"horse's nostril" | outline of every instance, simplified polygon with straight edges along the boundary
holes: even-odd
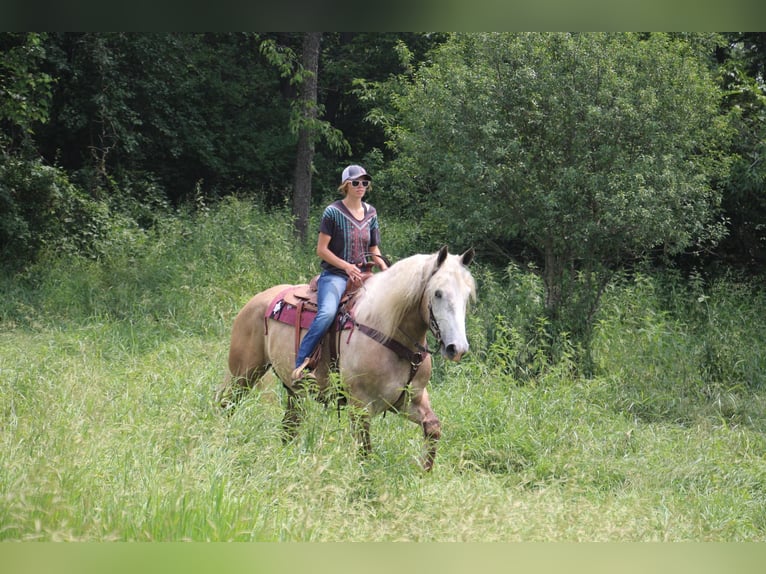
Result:
[[[463,348],[456,344],[451,344],[443,346],[443,356],[447,358],[452,361],[459,362],[464,354],[467,350],[467,347]]]

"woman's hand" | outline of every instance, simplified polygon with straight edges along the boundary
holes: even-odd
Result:
[[[351,281],[353,286],[357,286],[361,285],[363,276],[362,271],[358,266],[349,263],[345,269],[346,273]]]

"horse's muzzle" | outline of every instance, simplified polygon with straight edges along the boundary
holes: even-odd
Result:
[[[459,348],[458,345],[452,344],[443,346],[442,352],[443,356],[454,362],[459,362],[464,354],[468,350],[466,346],[466,348]]]

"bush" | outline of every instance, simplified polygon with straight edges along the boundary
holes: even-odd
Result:
[[[65,320],[86,321],[98,318],[122,320],[132,324],[147,322],[174,331],[208,332],[227,329],[235,313],[253,294],[274,284],[304,282],[319,269],[311,254],[294,243],[290,216],[284,213],[266,214],[242,199],[229,198],[208,209],[186,207],[159,217],[152,229],[142,229],[132,219],[114,213],[93,246],[93,256],[61,251],[49,252],[25,274],[37,284],[38,308],[47,316]]]
[[[33,260],[43,248],[61,252],[76,253],[92,251],[103,230],[109,223],[111,216],[109,208],[105,203],[94,200],[71,183],[63,171],[54,167],[44,165],[39,161],[29,161],[0,155],[0,253],[5,264],[16,267]]]
[[[478,300],[466,316],[471,352],[460,366],[476,380],[497,380],[533,388],[557,382],[579,383],[592,380],[600,391],[592,397],[606,408],[646,420],[688,422],[700,416],[724,417],[728,420],[747,420],[755,407],[750,394],[763,391],[766,374],[766,335],[761,324],[766,312],[766,295],[757,287],[733,276],[706,283],[698,278],[689,282],[670,273],[648,273],[618,278],[606,291],[592,341],[593,374],[584,375],[580,353],[566,333],[555,333],[542,311],[542,281],[534,272],[511,265],[500,271],[476,261],[471,268],[477,282]],[[234,316],[253,294],[278,283],[303,283],[320,270],[313,243],[299,244],[294,237],[290,214],[285,210],[267,213],[247,199],[231,197],[213,205],[186,206],[173,212],[157,210],[152,229],[143,229],[130,217],[106,211],[102,216],[106,221],[90,239],[90,251],[83,255],[66,241],[43,251],[40,261],[1,284],[0,321],[7,324],[84,323],[113,320],[130,327],[141,326],[150,332],[158,329],[170,334],[193,333],[226,340]],[[395,218],[385,221],[384,252],[396,261],[415,252],[417,228]],[[437,385],[451,376],[455,366],[436,360],[433,380]]]
[[[766,376],[766,341],[761,322],[765,310],[763,293],[749,285],[733,278],[716,279],[708,287],[699,276],[688,283],[671,273],[652,276],[639,274],[630,280],[624,278],[607,289],[595,333],[593,353],[598,375],[611,382],[612,394],[607,400],[616,408],[648,420],[669,420],[685,423],[698,417],[712,415],[729,420],[749,420],[754,407],[749,398],[753,392],[763,389]]]
[[[707,287],[700,289],[692,282],[691,291],[686,298],[687,304],[691,308],[686,312],[695,317],[693,334],[697,340],[700,369],[707,386],[706,393],[713,395],[723,392],[763,390],[766,386],[766,335],[759,319],[766,316],[766,298],[763,291],[742,278],[724,277],[715,280]]]

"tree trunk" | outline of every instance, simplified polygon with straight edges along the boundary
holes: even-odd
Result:
[[[308,217],[311,197],[312,165],[315,148],[315,134],[314,123],[317,117],[317,84],[319,51],[322,32],[308,32],[304,35],[302,61],[304,73],[299,100],[301,122],[298,135],[297,156],[294,176],[293,211],[295,230],[296,234],[302,242],[306,242],[308,229]]]
[[[562,257],[555,252],[551,240],[546,240],[545,245],[543,277],[545,293],[545,309],[550,319],[555,320],[559,318],[562,302],[563,293],[562,293],[564,269],[564,262]]]

